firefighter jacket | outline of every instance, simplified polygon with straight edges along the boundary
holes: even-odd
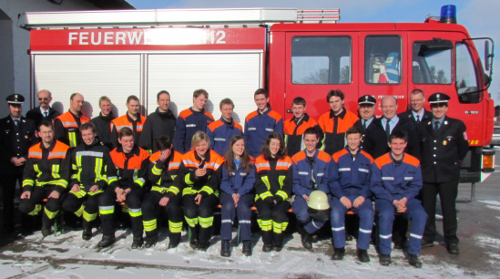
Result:
[[[42,187],[46,185],[52,185],[56,186],[54,190],[60,193],[64,192],[67,188],[70,177],[70,168],[71,164],[69,150],[70,147],[59,141],[55,141],[47,148],[41,143],[36,144],[30,148],[27,162],[24,170],[23,179],[22,191],[32,191],[35,186]]]
[[[109,154],[110,150],[96,139],[94,143],[95,144],[87,145],[84,142],[72,150],[71,163],[72,161],[72,173],[71,180],[69,184],[69,190],[76,184],[80,185],[82,191],[88,192],[93,185],[97,185],[101,191],[107,185],[108,173],[113,170],[114,166]]]
[[[409,200],[416,197],[422,187],[422,178],[420,164],[417,158],[405,153],[403,155],[403,159],[399,161],[394,160],[390,152],[376,159],[374,164],[372,164],[372,174],[370,184],[370,189],[375,196],[376,199],[383,199],[392,203],[395,200],[399,200],[405,197]]]
[[[139,114],[137,120],[133,120],[128,114],[123,115],[120,117],[116,118],[111,121],[111,142],[114,147],[118,147],[119,143],[118,142],[118,134],[122,128],[127,127],[134,131],[134,142],[137,146],[139,143],[140,136],[143,130],[143,126],[147,118]]]
[[[176,129],[173,142],[175,151],[177,151],[183,154],[191,150],[191,143],[193,135],[198,131],[206,131],[209,124],[211,124],[214,120],[213,116],[210,113],[203,110],[199,112],[189,108],[190,109],[183,110],[178,116],[176,124]]]
[[[159,137],[164,136],[168,136],[172,141],[173,139],[176,127],[176,118],[173,114],[171,110],[169,110],[166,112],[160,112],[158,107],[155,112],[151,113],[147,118],[145,122],[139,141],[139,146],[151,153],[157,152],[156,141]]]
[[[224,161],[223,157],[220,156],[214,151],[210,149],[205,153],[205,159],[203,160],[198,156],[195,150],[192,150],[183,155],[182,162],[179,172],[181,185],[183,186],[182,195],[198,194],[199,193],[205,196],[212,194],[219,195],[218,190],[221,178],[221,167]],[[195,172],[199,167],[207,170],[206,174],[201,177],[196,177]]]
[[[359,128],[362,132],[362,138],[361,145],[363,150],[369,154],[375,159],[383,155],[388,152],[388,146],[386,134],[379,121],[375,121],[375,117],[374,116],[371,122],[368,127],[364,128],[362,124],[363,119],[360,119],[353,125]]]
[[[231,123],[226,122],[222,117],[220,119],[210,124],[207,129],[206,132],[210,139],[210,148],[220,155],[220,156],[224,156],[228,148],[229,142],[233,136],[239,135],[243,135],[241,125],[232,119]]]
[[[78,146],[82,141],[81,132],[80,134],[79,128],[82,123],[90,122],[89,118],[80,113],[80,116],[74,115],[72,112],[68,111],[67,112],[59,116],[54,120],[55,140],[58,140],[67,145],[71,148]]]
[[[15,157],[28,159],[28,151],[35,139],[34,133],[36,129],[34,121],[30,119],[27,119],[21,116],[17,126],[10,115],[0,120],[0,173],[4,175],[13,175],[16,173],[22,174],[24,166],[15,166],[10,160]]]
[[[280,114],[270,108],[272,107],[268,105],[268,110],[263,113],[261,113],[257,110],[251,113],[246,117],[245,122],[244,138],[245,140],[246,149],[250,156],[257,158],[261,153],[261,149],[262,145],[271,132],[276,132],[283,135],[283,120]]]
[[[294,117],[284,122],[284,140],[287,148],[288,154],[294,155],[305,148],[303,140],[303,133],[309,128],[313,128],[317,129],[320,136],[320,141],[317,147],[320,148],[322,139],[323,138],[322,131],[320,127],[317,122],[306,113],[299,120]]]
[[[156,191],[166,197],[170,198],[180,194],[180,188],[178,179],[176,180],[182,160],[182,154],[172,150],[171,155],[164,161],[159,160],[160,155],[160,151],[154,152],[149,158],[149,170],[148,177],[153,186],[151,191]]]
[[[260,198],[269,203],[274,200],[278,203],[282,201],[288,201],[291,195],[293,174],[292,159],[286,155],[283,159],[276,159],[266,160],[263,154],[256,159],[256,181],[255,185],[256,195],[255,201]]]
[[[320,190],[325,193],[329,193],[328,184],[328,168],[332,157],[325,152],[317,149],[313,157],[307,157],[306,151],[304,149],[292,157],[293,165],[293,173],[292,190],[295,195],[300,196],[307,195],[308,197],[313,190]]]
[[[115,117],[111,114],[113,113],[111,111],[110,114],[106,116],[102,116],[101,112],[97,117],[91,119],[90,122],[92,122],[96,128],[97,135],[100,142],[101,142],[107,147],[111,150],[114,148],[111,139],[111,122],[114,118]]]
[[[373,159],[367,152],[360,150],[354,155],[346,148],[332,155],[332,160],[329,166],[328,181],[330,191],[335,197],[339,199],[345,196],[361,196],[367,199],[371,197],[370,184],[372,169]]]
[[[465,157],[469,149],[466,134],[466,126],[461,120],[450,118],[446,116],[437,132],[434,134],[432,120],[427,120],[419,125],[419,136],[420,140],[422,172],[425,173],[424,182],[433,183],[441,183],[459,179],[461,162]]]
[[[318,123],[322,130],[324,134],[322,145],[324,151],[331,155],[341,150],[345,147],[345,132],[358,120],[357,116],[344,108],[340,114],[335,116],[332,110],[322,115],[319,120]]]
[[[238,194],[241,196],[248,194],[253,191],[255,180],[255,166],[252,161],[251,167],[249,171],[243,170],[242,168],[238,168],[231,170],[231,174],[229,176],[226,165],[225,163],[222,168],[222,173],[221,190],[226,193],[230,195],[234,194]]]
[[[139,188],[144,188],[148,172],[149,153],[136,145],[135,145],[130,153],[124,153],[121,145],[110,152],[110,156],[113,162],[114,166],[108,175],[108,181],[109,187],[114,188],[119,187],[123,189],[129,188],[133,190]]]

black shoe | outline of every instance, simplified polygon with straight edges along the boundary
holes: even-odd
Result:
[[[51,234],[51,229],[50,227],[42,226],[41,232],[42,232],[43,237],[46,237]]]
[[[198,246],[198,250],[203,251],[207,251],[209,247],[209,242],[200,242]]]
[[[334,253],[331,258],[332,260],[337,261],[343,260],[345,253],[345,247],[343,248],[334,248]]]
[[[250,240],[247,240],[243,241],[243,249],[242,251],[243,255],[247,256],[251,256],[252,255],[251,242]]]
[[[283,233],[273,233],[273,244],[272,246],[274,251],[279,252],[283,249],[283,241],[284,237]]]
[[[274,249],[273,248],[272,244],[264,244],[262,250],[262,251],[268,253],[266,252],[270,252]]]
[[[230,244],[229,240],[222,240],[221,245],[221,250],[220,255],[223,257],[230,257]]]
[[[198,227],[189,227],[190,233],[191,233],[190,240],[190,247],[194,250],[198,249],[199,243],[199,231]]]
[[[404,243],[402,242],[395,242],[394,245],[394,249],[397,250],[403,250],[404,246]]]
[[[158,240],[158,238],[156,237],[151,237],[153,238],[146,239],[144,246],[144,248],[151,248],[155,246]]]
[[[409,264],[415,267],[416,268],[422,268],[422,262],[419,260],[418,255],[410,254],[408,254],[408,260]]]
[[[345,235],[345,241],[352,241],[354,239],[352,235],[346,234]]]
[[[89,229],[83,229],[82,234],[82,239],[87,241],[91,239],[92,237],[92,229],[88,228]]]
[[[302,244],[305,249],[312,249],[312,235],[304,231],[302,235]]]
[[[142,236],[135,237],[134,235],[133,240],[133,242],[131,246],[131,249],[138,249],[142,248],[143,243],[143,239]]]
[[[357,256],[359,261],[365,263],[370,262],[370,258],[367,252],[367,250],[361,249],[357,249]]]
[[[272,246],[272,250],[276,251],[277,252],[281,252],[283,248],[283,245],[278,243],[279,244],[273,244]]]
[[[429,241],[424,239],[423,241],[422,239],[421,248],[424,248],[433,247],[434,245],[433,241]]]
[[[390,265],[392,261],[391,260],[391,256],[388,254],[380,254],[379,259],[379,263],[383,266],[388,266]]]
[[[448,253],[453,254],[460,254],[459,248],[457,244],[449,244],[448,243],[447,248]]]
[[[170,234],[170,241],[167,249],[173,249],[177,247],[179,245],[181,237],[180,238],[180,233],[175,233],[177,234]]]
[[[103,248],[107,247],[113,244],[116,240],[114,233],[113,235],[103,235],[102,240],[98,243],[98,247]]]

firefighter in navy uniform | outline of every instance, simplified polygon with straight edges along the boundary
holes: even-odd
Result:
[[[143,228],[141,208],[142,201],[146,192],[145,188],[149,159],[149,153],[141,148],[134,144],[134,133],[129,127],[123,127],[118,135],[118,140],[121,145],[110,152],[110,156],[113,162],[114,166],[113,170],[108,174],[108,188],[98,197],[99,212],[103,234],[102,240],[98,243],[98,247],[103,248],[112,245],[115,241],[115,232],[113,215],[116,201],[117,203],[125,202],[130,216],[133,234],[133,242],[131,246],[132,249],[141,248],[143,243]]]
[[[154,246],[158,239],[158,225],[156,212],[158,208],[166,212],[168,218],[170,243],[169,241],[168,249],[177,247],[180,241],[183,222],[183,212],[181,207],[182,199],[178,180],[176,180],[182,160],[182,154],[173,150],[173,144],[171,138],[167,136],[160,136],[156,141],[156,148],[158,151],[152,154],[149,159],[149,163],[148,174],[149,180],[153,185],[151,191],[147,193],[142,203],[143,224],[146,236],[145,248],[150,248]]]
[[[79,129],[82,135],[83,142],[78,146],[72,150],[71,162],[73,171],[69,185],[69,192],[62,206],[65,211],[72,212],[78,217],[83,217],[83,226],[82,239],[86,240],[90,240],[92,236],[93,221],[97,218],[98,212],[98,198],[100,194],[104,192],[104,189],[107,185],[107,174],[113,170],[114,166],[109,154],[110,150],[98,140],[95,126],[90,122],[81,125]]]
[[[272,132],[264,142],[262,149],[263,155],[259,156],[255,161],[256,169],[256,181],[255,185],[256,197],[255,204],[258,210],[257,219],[259,225],[262,231],[263,246],[262,251],[267,252],[274,250],[278,252],[282,250],[283,246],[283,234],[288,225],[288,219],[287,212],[290,207],[290,203],[289,199],[291,195],[293,174],[293,161],[286,153],[284,142],[280,134],[276,132]]]
[[[460,175],[460,169],[461,163],[468,151],[468,143],[466,133],[466,125],[460,120],[451,118],[445,115],[447,113],[449,96],[443,93],[435,93],[428,98],[433,116],[433,118],[421,123],[418,128],[422,157],[421,162],[424,175],[423,179],[424,183],[420,195],[424,207],[429,217],[428,218],[422,243],[423,247],[431,247],[436,236],[435,213],[436,199],[436,195],[439,194],[443,215],[443,224],[444,238],[447,245],[448,252],[452,254],[459,254],[457,231],[456,200]]]
[[[213,210],[219,201],[218,195],[219,195],[218,189],[221,181],[223,158],[214,151],[209,148],[210,144],[210,140],[208,136],[205,132],[199,131],[192,136],[192,150],[183,155],[182,162],[179,172],[179,177],[183,188],[182,193],[185,218],[191,233],[190,244],[191,248],[206,251],[209,246],[209,242],[211,235],[211,230],[213,223]]]
[[[24,96],[17,94],[13,94],[6,98],[10,112],[10,115],[0,120],[0,173],[2,178],[1,182],[3,195],[4,214],[3,218],[4,222],[2,232],[8,233],[14,230],[14,202],[16,182],[22,185],[23,172],[28,155],[28,150],[34,139],[34,134],[36,130],[35,124],[33,120],[27,119],[21,115]],[[23,220],[23,226],[26,220]]]
[[[369,95],[364,95],[358,99],[358,111],[361,118],[353,125],[359,128],[362,132],[362,149],[369,154],[374,158],[377,158],[387,152],[387,140],[385,132],[379,121],[373,121],[376,119],[374,115],[375,110],[376,100],[373,96]]]
[[[70,176],[70,168],[71,164],[69,151],[69,147],[63,143],[54,139],[53,123],[43,120],[39,127],[41,142],[35,145],[30,148],[27,162],[24,170],[22,191],[19,209],[23,214],[36,215],[42,208],[41,204],[44,199],[48,199],[44,207],[42,233],[44,237],[50,234],[51,227],[58,212],[62,205]]]
[[[82,114],[81,110],[82,110],[84,99],[83,95],[77,93],[73,93],[70,97],[70,109],[65,113],[57,117],[54,121],[54,125],[55,139],[64,143],[72,148],[78,146],[82,141],[80,132],[78,128],[79,128],[82,123],[90,122],[89,118]]]

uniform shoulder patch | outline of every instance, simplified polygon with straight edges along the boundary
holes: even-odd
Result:
[[[208,125],[208,127],[212,132],[219,127],[225,124],[219,119],[219,120],[213,122]]]
[[[386,153],[375,160],[375,162],[379,169],[383,166],[392,162],[392,158],[391,160],[389,153]]]
[[[246,116],[245,120],[248,121],[254,117],[258,115],[258,112],[256,111],[254,111],[250,113]]]
[[[292,157],[293,162],[297,164],[300,161],[306,158],[305,152],[303,151],[301,151],[297,153]]]
[[[277,122],[282,119],[282,116],[280,114],[273,110],[271,110],[268,114],[268,115],[276,120],[276,122]]]
[[[332,157],[327,153],[321,150],[318,151],[318,157],[317,155],[318,159],[319,159],[323,161],[328,163],[328,161],[329,163]]]
[[[192,111],[190,109],[186,109],[182,111],[181,112],[178,116],[179,117],[183,118],[185,120],[188,116],[192,115]]]
[[[344,155],[348,153],[349,152],[345,149],[343,149],[333,154],[332,157],[335,162],[338,162],[339,158]]]

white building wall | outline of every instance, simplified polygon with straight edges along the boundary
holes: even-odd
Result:
[[[9,92],[10,85],[12,82],[12,77],[6,76],[0,76],[0,83],[5,90],[0,90],[0,103],[4,103],[5,98],[10,94],[17,93],[22,95],[29,100],[30,82],[30,58],[27,52],[29,48],[29,31],[23,29],[19,27],[18,19],[18,15],[24,12],[35,11],[53,11],[86,10],[93,10],[98,9],[90,2],[82,0],[66,0],[62,1],[61,5],[56,4],[47,0],[0,0],[0,10],[4,12],[12,21],[12,38],[11,42],[13,50],[14,82],[13,86],[14,92]],[[26,113],[30,106],[29,101],[24,106],[23,113]],[[1,105],[0,109],[5,109]],[[4,36],[0,34],[3,40]],[[1,113],[0,117],[4,117]]]

